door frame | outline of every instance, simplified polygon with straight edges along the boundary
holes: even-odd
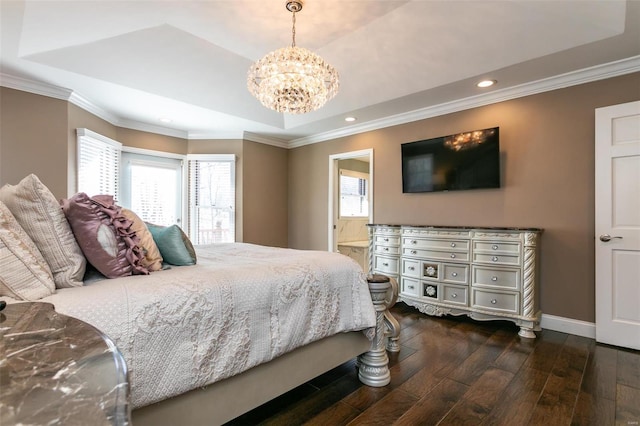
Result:
[[[335,237],[335,231],[337,214],[338,198],[338,181],[337,176],[339,171],[338,166],[338,161],[368,156],[369,158],[369,186],[368,190],[369,210],[369,216],[368,223],[373,223],[374,177],[374,161],[373,148],[329,155],[328,210],[328,251],[333,252],[337,251],[337,244]]]

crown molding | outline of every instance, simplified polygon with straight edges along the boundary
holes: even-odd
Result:
[[[365,132],[407,123],[487,105],[568,87],[605,79],[640,71],[640,55],[629,58],[583,69],[491,92],[415,110],[356,125],[293,140],[289,141],[288,148],[294,148]]]
[[[31,80],[3,73],[0,73],[0,86],[23,91],[35,94],[54,98],[62,100],[69,100],[73,92],[72,90],[67,89],[46,83]]]
[[[138,121],[125,119],[118,119],[116,123],[112,123],[119,127],[124,128],[158,134],[166,136],[179,138],[187,140],[188,138],[188,132],[176,129],[173,129]]]
[[[108,122],[113,125],[117,126],[120,121],[118,117],[97,106],[87,99],[75,92],[72,92],[69,98],[69,102],[87,111]]]
[[[245,131],[243,135],[243,139],[255,142],[274,146],[282,148],[289,148],[289,143],[285,140],[280,139],[276,138],[268,137]]]

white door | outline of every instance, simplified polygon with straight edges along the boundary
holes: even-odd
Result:
[[[596,286],[596,341],[640,350],[640,101],[614,106],[596,109],[595,184]]]

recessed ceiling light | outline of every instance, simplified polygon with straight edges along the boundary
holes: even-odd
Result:
[[[165,123],[171,123],[173,120],[169,118],[165,117],[162,117],[158,119],[160,122]]]
[[[478,83],[477,82],[477,87],[484,88],[492,86],[498,82],[495,80],[484,80]]]
[[[356,117],[349,116],[344,119],[347,122],[352,122],[356,121]]]

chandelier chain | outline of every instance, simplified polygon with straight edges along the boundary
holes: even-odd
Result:
[[[295,47],[296,45],[296,39],[295,41],[296,33],[295,29],[296,19],[296,13],[294,10],[292,13],[292,24],[293,22],[292,29],[292,47]]]

